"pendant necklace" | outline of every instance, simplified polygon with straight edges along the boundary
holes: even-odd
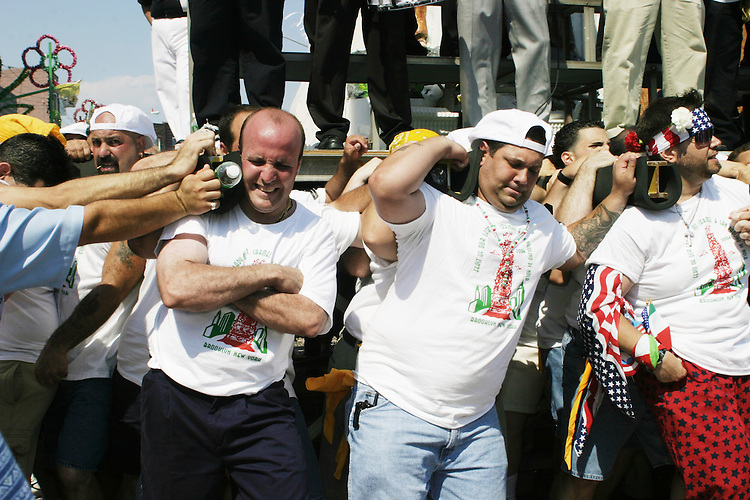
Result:
[[[689,222],[685,220],[683,216],[682,209],[678,206],[675,205],[674,208],[679,217],[686,229],[685,237],[686,241],[688,247],[692,247],[692,242],[695,235],[693,231],[691,230],[691,226],[699,210],[699,208],[702,198],[702,189],[698,194],[698,200],[696,204],[695,208]]]

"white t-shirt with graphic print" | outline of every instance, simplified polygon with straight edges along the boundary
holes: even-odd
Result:
[[[423,183],[421,190],[425,198],[425,213],[408,224],[390,225],[397,237],[399,258],[395,281],[369,325],[358,359],[356,378],[369,385],[402,409],[433,424],[447,428],[458,428],[480,417],[493,406],[511,359],[540,276],[549,269],[559,267],[575,254],[576,247],[572,236],[538,203],[530,201],[525,204],[530,222],[525,238],[520,236],[527,226],[525,210],[504,213],[473,197],[463,204]],[[501,242],[507,247],[520,238],[512,253],[501,251]],[[503,271],[508,265],[512,271],[509,281]]]
[[[157,314],[154,328],[149,335],[150,367],[160,369],[179,384],[208,395],[225,396],[256,393],[273,383],[282,379],[288,366],[294,335],[279,332],[260,324],[231,305],[201,313],[166,308],[162,303]],[[284,221],[274,224],[257,224],[250,220],[238,206],[225,214],[208,214],[198,217],[187,217],[165,228],[159,245],[181,234],[191,234],[203,237],[208,243],[208,265],[235,267],[271,263],[298,268],[304,276],[304,283],[299,293],[310,299],[327,312],[329,320],[326,329],[330,328],[332,312],[336,294],[336,269],[337,253],[333,235],[329,225],[299,203],[293,214]]]
[[[606,265],[624,274],[635,284],[625,297],[639,313],[650,299],[658,312],[670,326],[673,350],[677,355],[713,372],[728,375],[750,375],[750,308],[747,303],[747,284],[748,248],[729,231],[729,213],[750,204],[747,184],[715,175],[703,184],[701,192],[677,207],[661,211],[650,211],[628,206],[589,259],[589,263]],[[688,242],[686,223],[694,236]],[[678,214],[677,209],[682,210],[682,220]]]

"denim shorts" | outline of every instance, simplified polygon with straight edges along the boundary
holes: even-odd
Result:
[[[77,470],[94,471],[98,468],[107,448],[109,418],[111,395],[111,382],[109,378],[94,378],[74,381],[61,381],[56,395],[44,420],[45,453],[47,457],[46,466],[54,469],[54,463]]]
[[[653,416],[649,410],[635,383],[631,380],[628,387],[636,418],[630,418],[605,397],[594,418],[590,432],[586,439],[582,454],[578,457],[573,451],[571,471],[563,464],[563,470],[575,477],[598,481],[606,479],[612,472],[615,461],[622,448],[643,448],[652,466],[656,467],[672,463]],[[586,363],[586,353],[582,341],[576,339],[568,330],[563,339],[564,352],[563,371],[563,391],[564,407],[560,424],[563,447],[568,424],[568,419],[578,385]]]
[[[497,412],[494,407],[471,423],[457,429],[442,428],[406,412],[363,383],[356,382],[348,406],[348,439],[351,450],[349,476],[349,498],[360,499],[426,498],[428,494],[441,500],[468,499],[476,500],[505,498],[507,463],[504,441],[498,422]]]
[[[562,377],[563,369],[564,346],[547,349],[540,349],[549,398],[551,414],[559,432],[560,429],[560,421],[564,406]]]

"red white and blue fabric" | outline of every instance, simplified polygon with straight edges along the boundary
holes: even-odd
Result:
[[[688,129],[679,129],[673,124],[669,127],[658,133],[647,143],[646,148],[649,155],[654,156],[662,152],[671,147],[678,145],[701,131],[711,129],[713,125],[705,111],[701,108],[696,108],[692,110],[692,127]]]
[[[671,349],[671,334],[667,324],[656,312],[655,307],[650,303],[638,316],[624,298],[622,292],[622,274],[607,266],[591,265],[584,281],[578,319],[580,334],[588,356],[587,364],[577,390],[568,424],[568,433],[564,453],[565,462],[570,467],[569,460],[573,451],[578,457],[583,452],[585,441],[602,400],[606,396],[622,411],[631,418],[635,416],[628,388],[627,378],[635,374],[639,363],[631,356],[623,356],[619,348],[618,325],[622,315],[641,332],[654,336],[663,348]]]

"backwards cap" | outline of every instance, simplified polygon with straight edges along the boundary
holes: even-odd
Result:
[[[547,156],[551,155],[552,149],[553,130],[550,125],[532,113],[527,112],[516,109],[498,110],[485,115],[477,124],[469,135],[469,140],[473,143],[476,139],[488,140],[505,143],[533,150]],[[545,143],[541,144],[526,138],[530,129],[537,126],[541,127],[545,134]]]
[[[89,128],[91,130],[116,130],[132,132],[138,134],[147,138],[145,149],[147,149],[154,145],[157,139],[153,124],[149,118],[143,111],[133,105],[111,104],[96,109],[91,118]],[[96,119],[102,114],[107,112],[111,113],[115,119],[115,123],[96,123]]]

